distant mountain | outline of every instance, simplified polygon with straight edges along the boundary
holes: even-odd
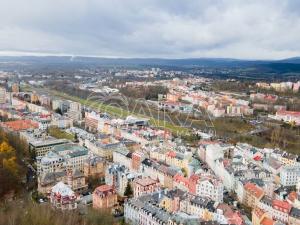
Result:
[[[277,62],[287,63],[300,64],[300,57],[291,57],[293,58],[282,59],[284,60],[280,60]]]
[[[193,67],[202,66],[233,67],[253,65],[260,63],[266,63],[270,61],[254,60],[245,60],[226,58],[190,58],[176,59],[154,58],[105,58],[101,57],[65,56],[0,56],[0,62],[13,62],[17,63],[18,62],[36,64],[36,63],[57,64],[74,64],[78,63],[81,64],[114,65],[120,65],[124,66],[129,65],[139,65],[146,66],[144,65],[153,66],[177,66],[181,67],[184,66]]]
[[[51,69],[56,69],[58,70],[72,68],[86,68],[104,66],[138,67],[157,67],[191,69],[195,69],[203,67],[220,68],[227,68],[236,69],[236,74],[241,74],[241,71],[248,76],[248,75],[253,76],[268,74],[283,76],[300,76],[300,57],[297,57],[280,60],[246,60],[226,58],[195,58],[175,59],[153,58],[113,58],[73,56],[0,56],[0,68],[24,68],[22,67],[39,68],[40,70]]]

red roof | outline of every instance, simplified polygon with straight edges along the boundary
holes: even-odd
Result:
[[[189,179],[182,176],[183,175],[177,174],[176,174],[173,179],[174,179],[174,182],[180,183],[184,183],[184,184],[187,188],[189,184]]]
[[[135,183],[140,184],[138,185],[145,186],[156,185],[158,182],[157,181],[152,179],[148,177],[146,178],[139,178],[135,180]]]
[[[253,158],[255,161],[259,161],[263,158],[262,157],[258,155]]]
[[[244,222],[239,212],[233,211],[233,209],[228,205],[224,203],[220,203],[217,208],[222,210],[223,211],[223,215],[227,218],[229,224],[233,224],[240,225],[244,224]]]
[[[275,209],[279,209],[281,211],[286,210],[287,212],[291,212],[290,211],[292,207],[287,201],[284,201],[275,199],[274,201],[273,199],[273,206]]]
[[[18,120],[16,121],[10,121],[1,123],[1,125],[10,129],[14,131],[19,131],[23,130],[32,129],[38,128],[38,123],[35,122],[31,120]]]
[[[260,224],[263,225],[273,225],[275,222],[270,218],[265,217],[261,222]]]
[[[95,189],[95,191],[104,192],[110,191],[113,190],[113,187],[109,185],[105,185],[107,184],[99,186]]]
[[[254,184],[249,182],[244,185],[244,189],[250,192],[257,198],[259,198],[263,196],[264,194],[264,193],[263,189],[262,189]]]
[[[275,114],[282,115],[288,115],[293,116],[300,117],[300,112],[296,111],[288,111],[284,110],[280,110]]]
[[[196,182],[201,178],[197,175],[195,174],[194,174],[192,175],[191,175],[189,179],[191,180],[189,181]]]
[[[172,151],[168,151],[170,152],[167,152],[167,156],[170,157],[174,157],[172,158],[176,157],[176,152]]]

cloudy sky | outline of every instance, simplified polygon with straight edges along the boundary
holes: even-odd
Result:
[[[0,54],[43,54],[66,55],[82,55],[116,57],[158,57],[175,58],[198,57],[224,57],[254,59],[275,59],[296,56],[300,56],[300,1],[295,0],[180,0],[0,0]]]

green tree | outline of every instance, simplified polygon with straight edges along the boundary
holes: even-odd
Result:
[[[125,196],[130,197],[133,195],[133,191],[131,186],[129,182],[128,181],[124,194]]]
[[[63,114],[61,109],[60,108],[56,108],[55,111],[57,113],[61,115]]]
[[[187,177],[188,174],[186,169],[184,168],[181,169],[181,170],[185,178],[186,177]]]

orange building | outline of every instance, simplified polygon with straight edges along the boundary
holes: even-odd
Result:
[[[98,187],[97,187],[93,193],[93,208],[98,209],[112,208],[113,207],[117,204],[117,195],[115,191],[112,186],[108,185],[102,185]]]
[[[268,215],[264,210],[257,208],[255,208],[252,212],[252,224],[255,225],[274,225],[275,223],[273,219],[269,216]]]
[[[152,193],[158,190],[159,190],[160,184],[157,180],[154,180],[148,177],[144,178],[139,178],[135,179],[133,183],[134,195],[135,198],[142,196],[140,195],[148,194]]]
[[[168,93],[166,99],[166,100],[171,102],[175,102],[179,101],[179,100],[181,97],[181,95],[177,93]]]
[[[243,203],[249,207],[254,208],[255,208],[257,204],[264,195],[264,193],[263,189],[262,189],[256,185],[252,183],[249,182],[244,185],[245,195],[243,201]]]
[[[143,155],[142,154],[138,152],[134,152],[133,154],[132,152],[132,169],[135,170],[139,170],[140,168],[141,163],[143,159]]]

